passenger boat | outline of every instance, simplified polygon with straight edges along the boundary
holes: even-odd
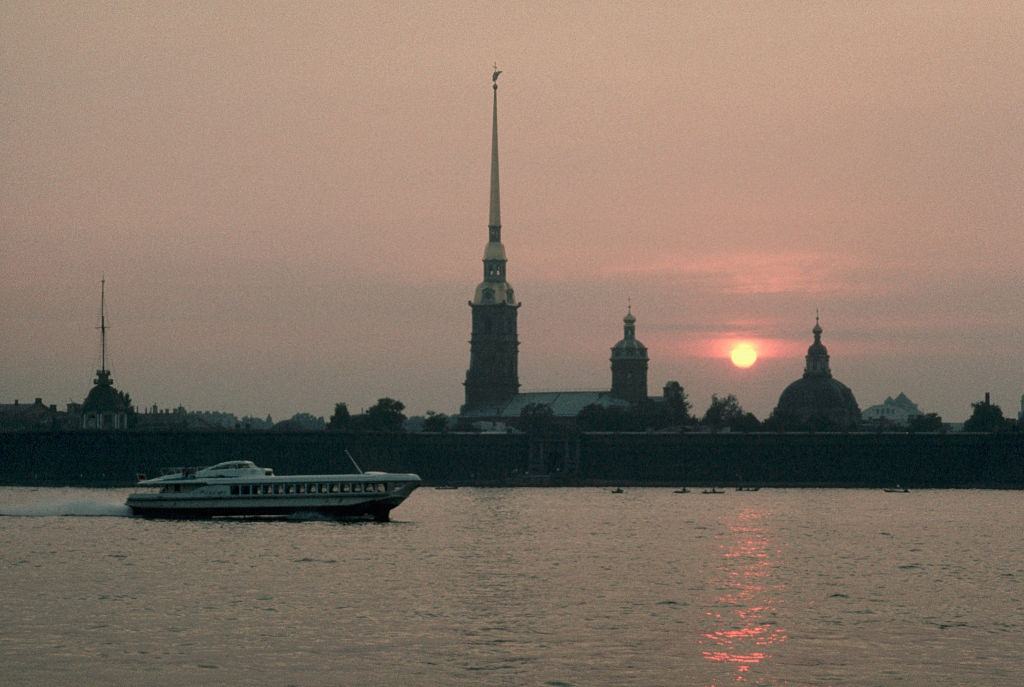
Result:
[[[315,513],[335,517],[362,517],[388,521],[390,511],[402,503],[420,484],[420,477],[414,474],[374,472],[340,474],[276,476],[272,469],[259,467],[250,461],[229,461],[203,468],[172,468],[160,477],[145,479],[143,475],[137,486],[157,490],[130,494],[126,502],[134,514],[148,517],[199,518],[223,516],[280,516],[298,513]]]

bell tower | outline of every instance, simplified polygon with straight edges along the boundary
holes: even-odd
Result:
[[[513,288],[507,281],[507,257],[501,238],[497,110],[497,80],[501,72],[495,67],[492,77],[493,100],[489,222],[488,227],[488,238],[483,257],[483,280],[476,288],[473,300],[469,302],[472,314],[472,330],[470,344],[470,364],[466,374],[464,410],[501,404],[510,400],[519,392],[518,365],[517,311],[521,304],[516,301]]]
[[[647,348],[636,337],[635,329],[636,317],[632,315],[630,303],[623,321],[623,339],[611,348],[612,396],[637,404],[647,399],[647,387],[648,357]]]

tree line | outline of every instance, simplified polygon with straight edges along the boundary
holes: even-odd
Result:
[[[575,418],[575,427],[581,431],[611,432],[664,431],[756,432],[761,431],[836,431],[827,416],[813,417],[803,422],[783,421],[773,416],[763,421],[744,409],[734,394],[712,394],[710,405],[700,417],[692,413],[693,407],[684,389],[676,383],[663,398],[626,406],[592,404],[583,408]],[[385,396],[360,414],[352,414],[344,402],[337,403],[326,429],[330,431],[365,432],[401,432],[406,429],[405,403]],[[997,432],[1020,431],[1021,427],[1017,420],[1003,417],[1003,409],[987,400],[972,403],[972,414],[962,428],[968,432]],[[551,407],[543,404],[528,404],[522,410],[517,423],[519,429],[529,433],[545,433],[565,426],[555,417]],[[936,412],[910,417],[904,430],[911,433],[945,432],[943,419]],[[453,418],[443,413],[428,410],[420,425],[423,432],[445,432],[451,427]],[[880,425],[875,428],[882,430],[893,428]]]

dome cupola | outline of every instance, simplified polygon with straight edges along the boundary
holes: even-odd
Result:
[[[812,330],[814,341],[809,347],[807,352],[804,376],[818,376],[831,377],[831,371],[829,365],[829,356],[827,348],[821,341],[822,329],[819,316],[816,313],[816,323]]]
[[[636,339],[636,318],[631,311],[631,305],[628,305],[627,313],[623,318],[623,338],[612,347],[612,359],[620,359],[627,358],[647,360],[648,358],[646,346]]]

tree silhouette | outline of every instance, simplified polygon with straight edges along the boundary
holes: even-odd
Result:
[[[577,416],[577,427],[583,431],[605,431],[609,432],[636,431],[639,427],[637,413],[632,410],[618,406],[605,407],[599,404],[590,404],[582,409]]]
[[[729,428],[742,419],[745,413],[734,394],[729,394],[723,397],[713,394],[711,403],[700,423],[715,430],[728,426]]]
[[[346,403],[340,402],[335,405],[334,413],[330,418],[326,428],[331,431],[344,431],[350,429],[351,421],[351,415]]]
[[[431,410],[428,410],[422,425],[422,431],[427,432],[442,432],[446,431],[449,419],[447,415],[442,413],[437,413]]]
[[[664,388],[665,423],[670,426],[694,424],[695,420],[690,414],[692,406],[684,389],[677,381],[668,381]]]
[[[393,432],[402,432],[406,417],[403,413],[405,407],[403,402],[385,397],[378,400],[376,404],[363,413],[362,422],[363,427],[368,431]]]
[[[926,413],[928,414],[919,415],[909,418],[907,425],[908,432],[912,433],[925,432],[942,432],[944,427],[942,418],[937,413]]]
[[[986,393],[986,400],[972,403],[973,411],[972,415],[964,424],[964,432],[991,432],[1004,431],[1010,428],[1010,423],[1004,417],[1001,408],[997,405],[990,403]]]

